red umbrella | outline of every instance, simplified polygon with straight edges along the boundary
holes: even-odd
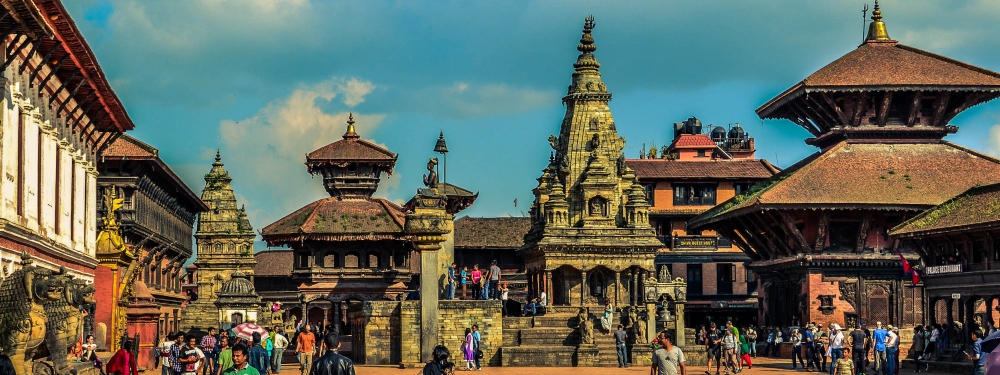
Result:
[[[233,328],[235,335],[244,339],[248,340],[252,340],[253,333],[256,332],[263,336],[265,333],[265,329],[253,323],[243,323]]]

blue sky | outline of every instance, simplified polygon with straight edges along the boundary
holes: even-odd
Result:
[[[619,132],[627,139],[626,156],[635,158],[643,144],[668,144],[671,124],[696,115],[706,124],[740,123],[757,139],[758,155],[784,168],[816,150],[802,142],[809,134],[788,121],[761,121],[753,112],[759,105],[858,45],[863,35],[862,1],[570,1],[450,1],[187,0],[183,1],[77,0],[65,2],[137,126],[132,135],[158,148],[161,156],[197,193],[219,147],[240,200],[245,203],[254,228],[262,228],[305,204],[327,196],[318,180],[306,174],[304,154],[341,138],[349,110],[355,113],[358,133],[400,154],[395,173],[383,182],[379,195],[401,202],[414,195],[440,129],[444,131],[449,146],[448,181],[481,194],[476,204],[464,213],[473,216],[521,215],[532,199],[531,191],[548,157],[547,135],[557,133],[564,111],[560,99],[569,82],[584,17],[596,16],[595,43],[605,83],[614,95],[611,106]],[[881,3],[890,36],[904,43],[993,70],[1000,70],[1000,2],[985,0],[954,2],[886,0]],[[947,140],[1000,156],[1000,101],[979,106],[952,120],[961,130]]]

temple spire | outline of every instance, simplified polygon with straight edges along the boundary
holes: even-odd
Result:
[[[347,122],[348,125],[346,133],[343,136],[344,139],[353,138],[360,138],[360,136],[355,132],[355,128],[354,126],[355,122],[353,119],[353,112],[349,113],[349,118]]]
[[[888,34],[885,23],[882,20],[882,15],[878,1],[876,0],[874,6],[871,18],[872,22],[869,26],[867,41],[892,41]]]

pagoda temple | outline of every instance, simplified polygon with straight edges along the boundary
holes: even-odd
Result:
[[[958,129],[949,122],[966,109],[1000,96],[1000,74],[902,44],[890,38],[877,1],[865,43],[788,89],[756,110],[761,119],[787,119],[808,130],[814,137],[805,141],[821,150],[688,222],[691,229],[713,229],[729,238],[752,259],[750,266],[760,277],[763,304],[761,325],[794,325],[812,321],[827,324],[836,322],[849,327],[864,320],[908,327],[926,322],[923,284],[904,278],[899,252],[911,263],[920,263],[918,255],[888,236],[888,230],[921,212],[939,204],[974,186],[1000,182],[1000,161],[941,139]]]
[[[533,192],[535,196],[530,213],[532,224],[519,253],[524,259],[529,282],[530,295],[538,296],[545,290],[550,304],[578,306],[602,304],[609,301],[618,306],[640,299],[633,296],[646,272],[653,270],[655,253],[662,245],[649,224],[646,196],[633,171],[625,163],[622,151],[626,140],[619,136],[608,104],[611,96],[601,78],[600,65],[593,53],[596,49],[591,32],[595,25],[591,16],[585,23],[571,84],[563,101],[567,108],[558,136],[548,137],[553,153]]]

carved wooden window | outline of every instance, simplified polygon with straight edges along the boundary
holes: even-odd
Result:
[[[344,268],[360,268],[359,261],[359,255],[356,253],[347,253],[344,258]]]

